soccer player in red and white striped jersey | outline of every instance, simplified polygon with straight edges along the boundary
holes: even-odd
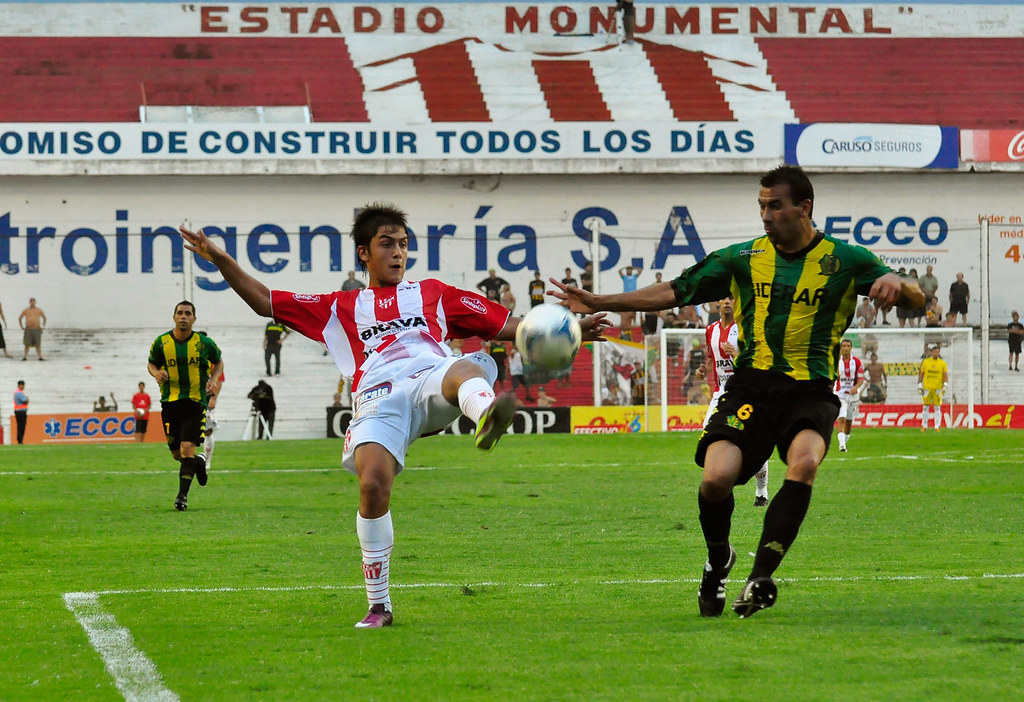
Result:
[[[861,359],[852,355],[852,340],[843,338],[840,345],[840,353],[834,390],[840,401],[841,405],[839,415],[839,431],[837,435],[840,452],[846,452],[848,439],[852,430],[852,423],[856,416],[859,407],[860,393],[864,380],[864,367]]]
[[[729,296],[719,301],[720,319],[708,326],[705,333],[707,347],[709,351],[704,370],[712,390],[712,395],[704,421],[705,427],[717,408],[719,400],[725,392],[726,382],[734,374],[733,360],[738,352],[738,344],[739,328],[735,322],[733,297]],[[767,487],[768,479],[768,466],[767,461],[755,475],[755,493],[754,506],[765,507],[769,504]]]
[[[436,280],[405,281],[408,240],[406,214],[389,205],[374,204],[359,211],[351,232],[362,267],[369,274],[368,288],[311,295],[272,290],[245,273],[234,259],[202,233],[180,229],[187,249],[216,264],[225,280],[257,314],[272,318],[316,341],[325,344],[343,375],[353,376],[354,417],[344,438],[343,465],[358,476],[361,498],[355,525],[363,555],[362,564],[370,609],[358,628],[377,628],[391,625],[393,618],[389,586],[389,566],[394,537],[389,504],[394,478],[402,470],[409,445],[420,436],[439,432],[463,414],[477,423],[476,446],[490,450],[511,424],[519,403],[513,394],[496,397],[492,388],[497,373],[494,361],[483,352],[454,357],[446,341],[474,336],[512,342],[520,317],[511,317],[507,309],[475,292],[458,289]],[[586,340],[603,340],[602,331],[609,325],[603,314],[589,316],[580,321]]]

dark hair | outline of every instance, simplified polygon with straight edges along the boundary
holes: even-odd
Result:
[[[368,249],[371,241],[381,227],[390,227],[407,229],[407,214],[393,205],[376,202],[368,205],[358,211],[354,219],[350,236],[357,247],[362,246]],[[366,270],[366,264],[359,258],[361,269]]]
[[[191,302],[187,300],[183,300],[176,304],[174,310],[175,308],[175,312],[179,306],[186,305],[192,308],[193,317],[196,313],[195,305]]]
[[[793,203],[798,204],[806,200],[811,200],[811,214],[813,214],[814,191],[810,180],[804,171],[798,166],[784,164],[769,171],[761,177],[760,182],[761,187],[768,188],[778,185],[788,185],[790,189],[790,195]]]

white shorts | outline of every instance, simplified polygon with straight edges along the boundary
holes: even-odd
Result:
[[[461,415],[460,407],[451,405],[442,394],[442,382],[447,371],[456,363],[463,360],[476,363],[484,370],[488,383],[493,385],[497,377],[497,366],[488,354],[477,352],[468,355],[441,357],[429,352],[413,358],[393,361],[380,366],[361,378],[359,390],[353,400],[354,416],[345,435],[342,464],[351,473],[356,473],[354,454],[356,447],[366,443],[381,444],[397,461],[399,473],[404,466],[406,453],[411,443],[421,436],[441,431]]]
[[[859,407],[860,400],[859,396],[847,394],[838,395],[841,405],[838,417],[852,422],[856,417]]]
[[[709,402],[709,406],[703,422],[703,426],[706,427],[711,417],[714,413],[717,407],[719,400],[726,390],[722,389],[713,394]]]

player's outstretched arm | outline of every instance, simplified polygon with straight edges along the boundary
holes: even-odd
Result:
[[[631,292],[605,295],[595,295],[576,286],[564,284],[553,278],[548,279],[558,290],[548,290],[547,294],[569,303],[570,310],[577,313],[589,314],[601,311],[626,312],[633,311],[658,311],[676,306],[675,294],[671,284],[667,282],[655,284]]]
[[[182,226],[179,230],[185,242],[185,248],[199,255],[203,258],[215,264],[229,286],[258,314],[265,317],[272,317],[271,297],[269,289],[263,284],[245,272],[236,261],[225,251],[212,242],[201,230],[193,232]]]

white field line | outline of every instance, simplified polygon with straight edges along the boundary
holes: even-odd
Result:
[[[99,603],[97,593],[68,593],[63,596],[65,604],[86,632],[93,647],[100,655],[117,688],[127,702],[179,702],[179,696],[164,686],[162,678],[154,663],[136,646],[129,630],[118,623],[112,614],[108,613]]]

